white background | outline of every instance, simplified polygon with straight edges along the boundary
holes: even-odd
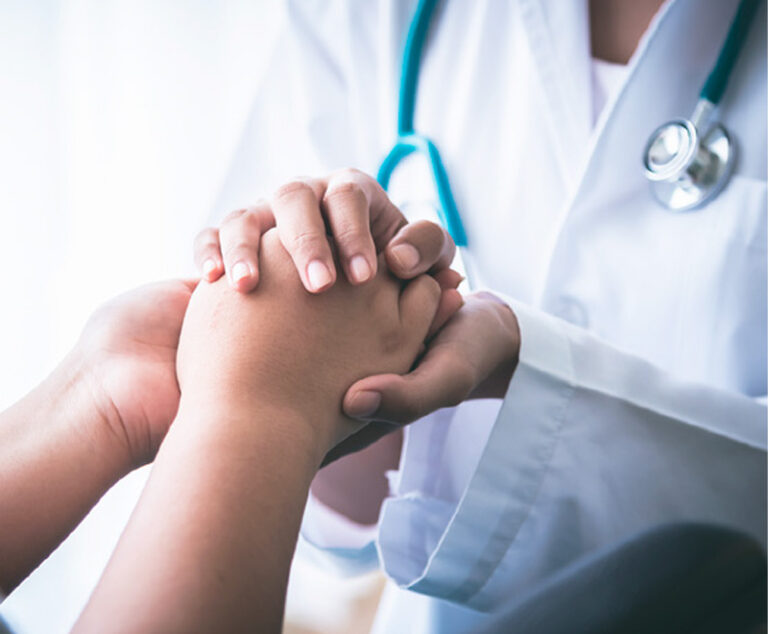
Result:
[[[196,231],[206,225],[281,23],[281,4],[275,0],[211,2],[207,0],[0,0],[0,291],[0,408],[5,408],[42,379],[73,344],[85,319],[99,302],[146,281],[192,273],[191,244]],[[128,477],[113,489],[65,544],[1,605],[0,612],[18,632],[66,632],[78,614],[117,539],[146,476],[146,470]],[[317,589],[317,577],[310,573],[294,580]],[[325,618],[329,628],[339,616],[332,608]]]

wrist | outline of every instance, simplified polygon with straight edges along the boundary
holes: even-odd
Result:
[[[476,294],[489,303],[497,316],[500,335],[499,344],[496,348],[498,355],[494,368],[489,374],[475,389],[469,398],[473,399],[490,398],[504,399],[515,371],[518,364],[521,338],[519,324],[516,316],[510,306],[491,293],[482,291]]]
[[[323,424],[309,416],[299,408],[288,404],[274,402],[267,398],[260,399],[252,394],[244,395],[237,390],[231,389],[225,391],[209,390],[194,393],[182,392],[178,415],[171,429],[179,428],[179,434],[194,434],[206,439],[219,438],[248,443],[252,439],[267,440],[281,446],[290,446],[302,453],[315,469],[319,467],[325,455],[334,444],[333,436],[329,431],[330,425]]]
[[[126,447],[105,423],[94,403],[86,372],[77,354],[71,353],[51,374],[28,394],[0,415],[0,442],[6,459],[0,461],[0,480],[3,484],[0,518],[0,533],[3,537],[0,547],[0,585],[10,591],[68,535],[105,492],[132,468]]]
[[[75,437],[81,439],[103,463],[104,467],[114,472],[118,479],[140,465],[133,457],[124,427],[116,409],[104,392],[98,381],[98,368],[77,349],[71,351],[43,384],[47,406],[53,411],[66,411],[67,415],[63,420]]]

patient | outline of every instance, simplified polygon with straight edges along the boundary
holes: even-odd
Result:
[[[404,283],[380,266],[375,278],[356,288],[341,280],[323,295],[310,295],[301,285],[295,268],[273,231],[265,235],[260,257],[262,280],[256,293],[238,294],[223,280],[212,284],[178,280],[153,284],[125,294],[102,307],[89,321],[77,345],[43,383],[0,416],[0,599],[29,574],[72,530],[105,491],[132,469],[155,460],[148,483],[104,574],[74,630],[81,631],[260,631],[280,631],[288,571],[310,482],[328,451],[362,425],[341,414],[342,396],[353,382],[371,373],[408,371],[421,350],[440,303],[441,288],[433,278],[423,275]]]
[[[178,415],[159,451],[149,481],[106,570],[74,631],[210,631],[279,631],[288,571],[310,482],[327,452],[361,425],[341,414],[343,392],[357,379],[376,372],[406,373],[416,359],[438,306],[441,290],[433,278],[423,275],[406,284],[390,276],[382,266],[374,280],[358,288],[342,282],[320,297],[305,292],[290,260],[273,231],[265,235],[261,253],[262,281],[257,292],[245,296],[230,289],[225,281],[200,285],[192,296],[182,330],[177,363],[181,400]]]

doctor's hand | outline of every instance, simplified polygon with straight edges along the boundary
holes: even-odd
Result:
[[[403,376],[393,374],[373,376],[361,380],[350,387],[344,398],[344,410],[347,416],[376,421],[362,432],[358,444],[364,446],[393,429],[391,423],[403,424],[412,422],[440,408],[457,405],[468,398],[503,398],[517,363],[520,345],[520,335],[516,317],[509,307],[491,294],[481,292],[466,297],[464,305],[429,342],[425,353],[412,371]],[[343,444],[334,453],[341,455],[345,453]],[[355,444],[354,436],[348,442]]]
[[[261,281],[255,293],[235,293],[224,280],[200,285],[193,296],[184,322],[178,356],[178,375],[183,402],[201,410],[223,404],[240,414],[234,418],[252,417],[254,411],[275,413],[275,422],[289,434],[313,437],[320,461],[326,451],[363,425],[344,416],[341,407],[345,390],[360,378],[382,372],[398,374],[408,372],[422,348],[440,299],[440,286],[431,276],[423,275],[405,283],[395,278],[382,266],[368,284],[356,288],[343,279],[323,294],[312,295],[303,288],[289,253],[284,248],[275,230],[262,236],[260,253]],[[303,421],[292,429],[289,421]]]
[[[344,275],[351,284],[362,284],[375,277],[378,266],[377,253],[384,253],[387,266],[394,275],[402,279],[411,279],[425,272],[436,272],[448,268],[455,254],[455,243],[441,226],[426,220],[410,224],[373,177],[353,169],[337,171],[325,178],[296,180],[280,187],[271,200],[229,214],[218,229],[205,229],[197,237],[195,244],[195,261],[205,280],[214,281],[225,273],[233,287],[242,292],[249,292],[258,285],[260,277],[258,254],[260,237],[275,225],[282,243],[290,255],[304,287],[312,293],[323,292],[333,285],[338,275],[330,245],[332,240],[337,246]],[[459,307],[453,295],[453,309]]]
[[[176,354],[183,318],[191,296],[197,284],[196,280],[170,280],[144,286],[112,299],[97,310],[90,318],[73,353],[81,361],[96,408],[134,467],[150,462],[154,457],[177,411],[179,400],[179,390],[175,372]]]

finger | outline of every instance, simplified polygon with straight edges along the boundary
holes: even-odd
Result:
[[[225,271],[232,287],[241,292],[246,293],[255,288],[258,282],[258,257],[261,235],[274,225],[274,220],[271,210],[267,204],[263,202],[255,206],[233,212],[226,217],[219,230],[219,236]]]
[[[308,180],[296,180],[279,188],[273,198],[272,205],[281,242],[292,258],[305,288],[312,293],[320,292],[330,287],[337,278],[331,250],[328,241],[325,223],[320,208],[320,199],[324,190],[317,182]]]
[[[219,237],[219,233],[218,229],[212,228],[206,228],[199,232],[195,238],[193,249],[195,265],[202,275],[203,279],[209,282],[217,280],[224,272],[224,267],[220,249]]]
[[[342,171],[342,176],[346,175],[347,178],[353,177],[365,193],[369,202],[370,233],[378,253],[383,251],[386,246],[402,227],[406,226],[408,221],[396,205],[392,203],[387,193],[373,177],[358,170],[349,169]]]
[[[458,272],[450,268],[444,268],[432,274],[442,289],[446,290],[449,289],[456,289],[465,278]]]
[[[329,181],[323,199],[323,208],[340,255],[340,259],[348,279],[354,284],[363,283],[375,275],[377,268],[376,250],[371,232],[369,209],[370,203],[367,191],[356,170],[345,170],[332,176]]]
[[[450,319],[464,304],[464,300],[461,294],[454,289],[446,289],[442,291],[439,303],[434,317],[427,334],[427,338],[431,337],[443,327]]]
[[[402,279],[409,279],[427,271],[438,271],[449,266],[454,257],[456,248],[455,244],[449,234],[439,225],[429,221],[423,220],[402,227],[386,247],[385,253],[388,266],[393,273]]]
[[[441,296],[441,290],[438,283],[431,276],[423,275],[409,282],[401,293],[400,298],[400,313],[401,323],[413,339],[420,342],[424,340],[438,308]]]
[[[456,346],[442,345],[429,349],[419,365],[408,375],[387,374],[368,377],[353,384],[346,393],[343,402],[343,410],[349,417],[380,420],[402,424],[409,423],[443,407],[455,406],[467,398],[476,384],[475,373]]]

